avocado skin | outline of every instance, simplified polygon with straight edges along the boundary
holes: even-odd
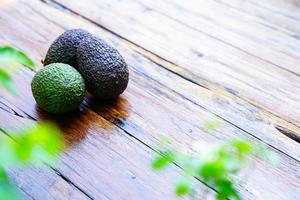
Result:
[[[87,37],[81,41],[79,45],[77,50],[77,54],[78,68],[85,81],[86,86],[88,91],[92,94],[97,98],[107,100],[114,99],[118,97],[126,88],[128,84],[129,78],[129,72],[125,61],[117,49],[109,45],[104,41],[97,37],[93,36],[91,37]]]
[[[70,65],[74,67],[75,69],[78,66],[76,58],[76,50],[81,40],[87,37],[91,36],[91,34],[86,31],[82,29],[72,29],[66,31],[55,40],[51,45],[49,49],[43,62],[44,66],[53,63],[65,63]]]
[[[79,106],[83,99],[85,94],[85,86],[84,81],[82,77],[78,71],[71,66],[67,64],[59,63],[54,63],[46,66],[38,72],[35,75],[31,83],[32,92],[35,99],[38,105],[46,111],[50,113],[57,114],[62,114],[71,111],[75,109]]]

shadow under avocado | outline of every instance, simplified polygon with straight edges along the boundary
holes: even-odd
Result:
[[[124,126],[124,123],[128,117],[129,116],[128,111],[130,106],[129,105],[128,101],[124,97],[120,96],[116,99],[112,100],[105,100],[107,101],[100,100],[92,96],[87,96],[84,101],[84,104],[90,108],[92,110],[107,120],[116,125],[120,127]]]
[[[54,123],[59,126],[59,127],[63,133],[63,136],[66,142],[68,147],[71,146],[78,144],[79,142],[85,138],[88,133],[89,121],[85,114],[87,109],[85,107],[82,103],[79,108],[71,112],[64,114],[60,115],[50,114],[45,111],[37,106],[36,107],[36,111],[39,119],[42,120],[46,120]]]
[[[117,99],[109,101],[102,101],[91,96],[87,95],[82,103],[79,108],[71,112],[61,115],[50,114],[46,112],[37,106],[36,107],[36,112],[40,120],[47,120],[53,122],[59,126],[62,132],[68,147],[74,146],[82,141],[86,137],[89,132],[95,132],[107,133],[111,131],[116,128],[112,123],[118,126],[123,126],[124,122],[128,116],[128,111],[129,105],[127,100],[122,97],[118,97]],[[106,120],[110,121],[111,123],[107,122]],[[98,119],[97,115],[100,115]]]

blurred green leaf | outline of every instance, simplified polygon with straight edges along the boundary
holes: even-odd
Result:
[[[60,131],[58,127],[48,122],[42,122],[37,124],[32,128],[21,130],[18,135],[13,136],[15,141],[16,141],[16,145],[15,152],[18,159],[25,162],[29,161],[33,163],[46,162],[50,162],[56,157],[58,153],[60,153],[64,146],[62,137]]]
[[[238,173],[244,169],[249,160],[247,156],[254,155],[264,158],[269,158],[269,151],[260,144],[255,144],[251,141],[239,139],[235,139],[218,145],[214,144],[198,143],[196,152],[187,153],[176,151],[171,148],[164,147],[163,150],[169,153],[157,157],[152,164],[153,169],[161,169],[171,163],[171,161],[179,165],[184,171],[184,177],[194,177],[201,180],[210,186],[216,189],[217,191],[216,199],[222,200],[229,199],[233,199],[240,200],[241,198],[235,187],[239,183],[236,178]],[[191,195],[192,191],[196,191],[191,182],[184,179],[176,185],[176,194],[179,196],[183,196],[188,193]]]
[[[20,199],[20,195],[19,197],[18,193],[11,184],[7,175],[4,169],[0,167],[0,200],[18,200]]]
[[[190,183],[186,178],[184,179],[183,179],[176,184],[176,195],[179,196],[183,196],[189,193],[191,189]]]
[[[252,150],[252,146],[251,142],[243,140],[241,140],[237,139],[237,140],[232,141],[231,145],[236,149],[236,152],[239,157],[243,159],[245,155],[250,154]]]
[[[16,190],[13,185],[9,184],[2,184],[0,181],[0,200],[19,200],[21,199],[20,196]]]
[[[55,160],[59,152],[60,153],[64,146],[63,140],[59,130],[56,126],[48,122],[40,122],[29,128],[24,128],[15,133],[11,133],[0,129],[4,133],[0,137],[0,159],[1,157],[0,166],[0,200],[19,200],[20,198],[17,192],[11,184],[6,174],[5,169],[14,167],[18,165],[33,164],[37,164],[37,165],[45,163],[52,164]]]
[[[221,161],[223,160],[217,160],[219,161],[209,162],[204,163],[200,169],[199,175],[206,181],[209,181],[213,179],[217,179],[222,177],[224,176],[226,171],[225,169],[224,162]]]
[[[172,162],[174,157],[174,153],[170,152],[167,153],[162,155],[159,155],[152,163],[152,168],[157,170],[160,169],[164,168],[165,167]]]
[[[14,95],[17,95],[17,92],[16,87],[11,78],[9,74],[4,70],[0,68],[0,85],[1,85]]]
[[[48,122],[41,122],[36,124],[30,128],[25,128],[20,130],[16,133],[8,133],[13,139],[10,138],[3,134],[0,138],[0,155],[1,159],[0,166],[7,167],[11,167],[17,164],[37,164],[46,163],[51,164],[51,162],[55,161],[57,155],[63,150],[64,144],[60,131],[58,127]]]
[[[18,63],[26,66],[32,68],[34,68],[34,63],[24,52],[17,49],[13,47],[9,46],[3,46],[5,47],[0,47],[0,63],[6,63],[9,65],[13,65]]]
[[[232,183],[233,182],[229,180],[225,178],[226,179],[221,179],[217,181],[215,185],[216,185],[218,191],[217,198],[219,200],[234,199],[239,200],[241,199],[238,193],[234,188]]]
[[[33,62],[24,52],[10,46],[2,46],[4,47],[0,47],[0,85],[1,85],[15,96],[17,95],[17,92],[16,87],[12,80],[10,75],[13,71],[14,68],[19,64],[21,64],[31,68],[35,67]]]
[[[0,169],[0,183],[5,184],[3,183],[8,184],[9,183],[9,179],[5,171],[1,166]]]
[[[41,164],[43,163],[52,164],[62,150],[64,146],[63,138],[58,127],[48,122],[37,123],[30,128],[24,128],[15,133],[5,131],[5,130],[0,127],[0,131],[4,133],[0,137],[0,200],[17,200],[21,199],[18,193],[10,182],[5,170],[5,169],[12,168],[18,165],[33,164]],[[17,93],[16,88],[10,75],[14,72],[15,67],[21,64],[31,68],[34,68],[34,63],[25,53],[10,46],[0,47],[0,84],[10,92],[16,95]]]

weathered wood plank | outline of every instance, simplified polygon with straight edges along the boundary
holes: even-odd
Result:
[[[149,185],[159,185],[153,180],[146,180],[144,183],[145,176],[156,179],[156,175],[161,182],[164,178],[156,174],[149,173],[147,169],[150,162],[150,158],[149,151],[141,152],[142,146],[132,141],[120,141],[117,130],[112,124],[107,125],[107,121],[103,124],[97,115],[87,109],[80,114],[80,117],[72,115],[70,120],[65,116],[57,119],[48,115],[32,106],[36,106],[31,98],[31,106],[18,102],[14,102],[27,111],[36,110],[36,113],[30,113],[35,117],[45,119],[50,119],[58,122],[66,134],[67,141],[70,141],[71,149],[62,158],[62,165],[58,168],[64,175],[73,181],[87,192],[91,197],[104,199],[108,196],[114,199],[118,199],[125,195],[128,199],[139,198],[142,193],[145,199],[154,197],[159,198],[159,194],[163,193],[161,198],[170,199],[168,195],[157,189],[157,194],[153,191],[149,191]],[[138,122],[138,118],[132,122],[129,115],[127,117],[124,100],[120,102],[115,105],[103,105],[98,107],[97,112],[106,117],[112,121],[118,122],[120,126],[135,137],[140,139],[150,145],[154,145],[155,141],[159,140],[161,134],[170,137],[177,146],[187,146],[191,144],[188,141],[194,140],[212,142],[216,140],[215,137],[221,140],[231,138],[230,134],[238,131],[226,126],[219,131],[217,135],[213,136],[196,134],[199,128],[193,128],[191,133],[187,133],[179,134],[176,127],[170,136],[166,130],[159,130],[157,119],[154,125],[149,119],[144,116]],[[254,170],[249,181],[246,186],[247,192],[240,189],[243,195],[248,199],[262,197],[266,198],[271,197],[276,199],[275,196],[279,199],[287,196],[282,190],[289,194],[288,198],[294,198],[298,193],[298,181],[296,177],[297,171],[299,167],[299,162],[289,160],[289,158],[280,156],[280,165],[276,167],[268,165],[265,161],[260,160],[256,160],[258,169]],[[165,186],[169,184],[163,181],[162,185],[156,188],[164,188],[165,190],[172,191],[171,186]],[[138,187],[129,182],[132,180],[138,179],[143,182],[142,187],[140,181]],[[265,188],[266,184],[270,183],[270,179],[277,183],[276,187],[269,186]],[[31,97],[22,95],[20,102],[26,102]],[[164,126],[168,126],[171,123],[164,114]],[[116,191],[116,188],[135,188],[134,191],[129,189],[125,191]],[[28,85],[25,80],[19,79],[19,83]],[[161,122],[162,118],[157,116],[161,114],[161,109],[156,116]],[[133,105],[127,105],[127,112],[132,113],[129,108]],[[128,162],[137,167],[137,169],[128,166]],[[142,165],[141,162],[146,158],[147,164]],[[142,111],[149,114],[150,108]],[[149,117],[153,120],[153,112],[152,111]],[[174,125],[180,123],[175,118]],[[190,139],[186,139],[185,134],[189,134]],[[165,131],[165,133],[157,134],[158,131]],[[136,96],[141,100],[146,100],[140,96]],[[169,113],[173,118],[177,114]],[[100,145],[99,140],[103,142],[105,146]],[[129,147],[135,149],[131,151],[126,148]],[[182,112],[182,109],[177,106],[177,109]],[[115,193],[122,195],[115,197]],[[126,168],[128,173],[123,174]],[[186,127],[191,122],[186,122]],[[126,95],[123,99],[129,99]],[[269,168],[265,172],[265,166]],[[171,176],[173,180],[176,174]],[[142,104],[141,107],[148,107]],[[199,112],[197,109],[192,112]],[[148,190],[152,195],[147,194]],[[151,103],[151,108],[155,109]],[[196,126],[194,121],[192,126]],[[177,126],[185,125],[181,123]],[[172,184],[172,179],[168,181]],[[155,125],[155,128],[149,128]],[[173,173],[168,171],[169,175]],[[143,192],[136,194],[134,192]],[[115,185],[117,180],[118,186]],[[118,147],[110,147],[116,145]],[[109,150],[113,148],[113,152]],[[25,91],[24,86],[21,86]]]
[[[5,110],[18,115],[34,117],[39,119],[44,118],[50,119],[57,122],[65,132],[65,136],[70,148],[61,158],[62,162],[58,169],[63,176],[76,183],[93,198],[100,199],[176,199],[173,189],[173,185],[179,175],[179,168],[175,167],[170,168],[165,174],[159,174],[154,172],[150,169],[150,165],[154,152],[150,149],[136,140],[130,137],[117,127],[106,120],[100,117],[92,111],[86,110],[75,115],[64,116],[59,118],[49,116],[37,109],[30,93],[30,82],[34,73],[26,70],[15,76],[20,78],[24,75],[22,81],[17,79],[15,80],[18,84],[20,95],[20,99],[11,98],[5,91],[1,90],[1,95],[8,97],[8,101],[2,98],[1,103]],[[17,46],[23,48],[22,43],[19,43],[18,38],[30,43],[33,38],[29,39],[29,35],[36,37],[40,35],[44,38],[43,34],[30,32],[31,26],[39,26],[39,30],[45,31],[46,35],[51,33],[46,31],[51,23],[51,30],[57,33],[50,35],[53,37],[63,30],[47,20],[38,19],[36,15],[32,15],[32,19],[29,26],[26,25],[18,27],[25,31],[29,31],[21,37],[17,36],[14,41]],[[18,126],[18,119],[9,123],[4,123],[4,125]],[[14,7],[9,7],[9,13],[14,14],[18,13],[18,9],[13,12]],[[35,58],[39,57],[39,53],[32,48],[33,56]],[[1,113],[0,118],[9,119],[11,117]],[[29,10],[24,8],[20,13],[28,13]],[[38,45],[49,45],[42,42],[34,47],[41,47]],[[198,183],[200,190],[205,186]],[[35,20],[40,21],[40,24],[34,22]],[[25,21],[31,18],[23,18]],[[9,39],[4,42],[10,42]],[[23,87],[26,82],[25,89]],[[22,93],[26,94],[24,97]]]
[[[145,21],[147,25],[153,22],[146,17],[152,15],[157,18],[163,19],[167,17],[184,25],[188,25],[192,29],[196,30],[201,33],[207,34],[211,37],[215,37],[222,42],[232,45],[247,52],[263,59],[267,61],[299,74],[300,71],[299,67],[299,55],[300,49],[298,40],[285,32],[280,31],[262,24],[249,15],[226,6],[210,1],[200,2],[196,0],[190,0],[188,4],[181,1],[165,1],[161,2],[149,1],[135,1],[131,0],[110,2],[105,4],[98,1],[91,0],[89,4],[83,7],[77,2],[78,6],[76,6],[76,0],[73,0],[75,4],[71,1],[58,0],[63,4],[66,5],[80,14],[85,15],[84,10],[88,10],[86,16],[92,19],[100,17],[97,10],[106,10],[113,13],[107,16],[112,16],[119,11],[123,15],[128,15],[127,18],[136,19],[138,15],[142,18],[138,21]],[[133,13],[120,11],[122,7],[125,10],[133,10]],[[107,22],[106,16],[101,23]],[[94,5],[92,8],[88,5]]]
[[[299,100],[300,88],[298,83],[300,78],[296,75],[281,69],[274,65],[256,58],[240,50],[179,23],[161,14],[149,11],[137,3],[127,4],[126,1],[115,2],[87,1],[82,5],[72,1],[62,1],[65,5],[111,30],[135,43],[180,66],[168,65],[169,69],[186,77],[202,85],[206,83],[202,80],[206,80],[232,92],[258,106],[299,126],[300,122],[299,119],[300,111]],[[297,64],[298,60],[285,66],[294,66],[293,69],[300,70]]]
[[[97,33],[113,43],[125,54],[126,59],[130,61],[132,69],[138,73],[156,80],[161,83],[166,85],[174,91],[178,92],[186,98],[203,107],[207,107],[215,112],[222,117],[225,117],[226,120],[234,124],[241,125],[242,129],[243,129],[258,136],[273,145],[283,151],[284,151],[298,159],[299,150],[295,147],[296,143],[282,135],[276,128],[280,126],[290,131],[297,133],[300,129],[296,129],[288,124],[286,124],[278,119],[264,113],[252,106],[240,101],[237,99],[231,99],[231,96],[228,97],[223,95],[224,91],[219,91],[215,94],[205,89],[186,81],[175,75],[154,65],[146,59],[135,55],[134,51],[128,49],[128,44],[123,44],[121,40],[116,40],[112,35],[97,29]],[[62,20],[60,26],[70,24],[69,28],[73,27],[75,22],[79,26],[89,29],[93,32],[95,28],[94,26],[90,26],[80,20],[76,20],[72,17],[68,17],[60,12],[59,16]],[[50,38],[48,42],[50,44],[52,40],[56,37],[57,33],[49,34],[49,32],[45,33],[41,29],[41,33]],[[53,19],[55,15],[59,14],[58,12],[50,13],[52,12],[43,12],[48,18]],[[24,48],[34,45],[36,48],[38,44],[34,43],[29,43],[25,40]],[[39,50],[37,50],[34,55],[39,55],[38,60],[45,55]],[[47,48],[46,43],[41,47],[45,52]],[[10,41],[15,42],[16,38],[11,38]],[[20,40],[19,43],[24,42],[24,40]],[[14,22],[10,22],[9,24],[14,24]],[[235,120],[231,121],[232,117]],[[35,19],[31,19],[32,22]],[[72,21],[73,23],[67,23]]]
[[[296,38],[299,34],[300,30],[299,26],[300,16],[300,5],[299,1],[295,0],[281,0],[261,1],[245,0],[247,1],[235,0],[228,1],[218,0],[218,2],[224,4],[253,16],[266,25],[272,27],[280,29],[288,34],[293,34],[293,31]]]
[[[192,28],[209,35],[250,54],[292,71],[299,70],[289,66],[292,63],[298,63],[300,49],[299,46],[299,41],[293,37],[293,34],[282,33],[281,28],[271,28],[263,24],[262,20],[259,20],[242,12],[212,1],[208,1],[202,2],[190,0],[188,4],[182,1],[161,1],[159,2],[147,0],[149,1],[139,1],[140,5],[145,8],[152,9],[148,12],[158,12],[172,18],[172,19]],[[295,21],[294,26],[298,25],[300,23]],[[131,4],[129,0],[127,4]]]
[[[64,132],[64,134],[68,147],[66,151],[61,157],[57,167],[58,172],[80,187],[84,191],[93,199],[177,199],[174,195],[172,186],[177,177],[179,177],[179,168],[173,167],[164,174],[154,173],[149,167],[154,152],[132,139],[115,126],[97,115],[90,110],[86,109],[76,115],[72,114],[68,116],[59,117],[55,116],[50,116],[39,110],[36,111],[39,119],[44,118],[51,120],[59,124]],[[21,125],[23,119],[19,117],[14,117],[6,112],[1,111],[0,116],[6,120],[1,126],[8,128],[13,125],[17,127]],[[28,186],[21,188],[31,195],[38,195],[37,191],[40,187]],[[53,185],[45,191],[53,191],[57,194],[64,188],[57,188],[58,185]],[[30,176],[30,171],[28,175],[25,170],[20,176],[20,185],[23,177]],[[47,180],[47,176],[41,171],[43,177]],[[199,189],[204,188],[199,184]],[[59,199],[59,195],[53,195]],[[50,176],[49,181],[53,180]],[[74,197],[79,198],[79,196]]]
[[[279,118],[254,106],[219,88],[214,85],[201,80],[201,82],[208,90],[185,80],[173,74],[168,71],[154,65],[146,59],[138,58],[144,60],[142,65],[137,60],[137,56],[132,56],[133,52],[127,49],[130,48],[143,54],[146,52],[126,42],[117,40],[111,35],[101,31],[99,34],[112,42],[126,54],[126,59],[133,63],[131,67],[136,71],[154,79],[160,83],[167,86],[181,95],[197,104],[214,112],[215,114],[236,125],[242,129],[272,145],[284,152],[299,160],[299,151],[296,143],[283,135],[278,129],[278,127],[282,127],[295,135],[299,135],[300,131],[298,127]],[[158,58],[152,55],[147,54],[153,61],[179,72],[180,74],[184,71],[178,67],[166,62],[163,62]],[[93,30],[92,26],[88,26],[84,23],[80,23],[81,28],[82,27]],[[52,19],[53,15],[45,13],[48,18]],[[72,29],[72,24],[68,25],[62,25]],[[72,21],[73,17],[67,20]],[[77,21],[73,23],[77,24],[80,22]],[[194,77],[194,76],[189,74],[189,76]]]
[[[177,146],[190,146],[191,141],[197,140],[211,142],[224,140],[236,137],[250,137],[244,132],[225,122],[215,135],[205,135],[201,130],[201,123],[211,116],[206,111],[181,97],[177,94],[146,77],[142,67],[139,71],[132,66],[137,64],[130,61],[135,60],[140,62],[139,67],[143,65],[143,57],[131,51],[132,58],[128,61],[131,69],[132,78],[129,87],[120,103],[109,105],[95,105],[88,98],[88,103],[91,108],[129,133],[135,138],[152,147],[156,145],[161,136],[165,135],[171,138]],[[104,184],[94,179],[99,167],[106,168],[93,162],[95,160],[99,163],[107,163],[107,168],[111,167],[117,156],[112,152],[103,152],[110,144],[117,149],[121,148],[123,142],[118,142],[116,138],[119,133],[108,134],[98,134],[105,131],[102,124],[108,125],[106,121],[88,109],[84,109],[81,119],[72,119],[72,125],[67,121],[64,127],[69,130],[71,135],[87,135],[71,149],[75,152],[67,153],[63,159],[64,163],[61,169],[66,174],[78,181],[80,186],[92,193]],[[258,177],[249,181],[250,188],[246,190],[239,188],[247,198],[264,197],[281,198],[289,194],[291,199],[298,194],[298,181],[296,176],[299,163],[282,154],[277,152],[280,158],[280,165],[276,167],[270,165],[266,171],[264,161],[258,161],[258,169],[254,171],[253,177]],[[45,52],[48,44],[34,42],[30,29],[41,24],[36,34],[42,33],[49,43],[62,29],[52,24],[51,30],[47,31],[49,24],[40,17],[36,25],[37,14],[25,15],[32,10],[28,7],[23,7],[22,15],[12,11],[16,19],[6,19],[8,24],[19,18],[25,18],[32,23],[24,34],[26,39],[6,34],[6,40],[15,43],[24,49],[29,48],[33,43],[37,51],[31,50],[37,59],[42,51]],[[34,101],[30,93],[30,83],[33,73],[25,69],[19,76],[15,77],[17,82],[22,89],[20,90],[21,100],[15,100],[6,95],[6,99],[32,116],[40,119],[48,116],[36,109]],[[80,25],[106,38],[109,34],[74,17],[67,16],[35,2],[42,13],[63,26],[69,26]],[[137,169],[147,170],[147,164],[140,164],[142,158],[131,155],[128,150],[120,154],[130,161],[122,160],[116,168],[126,169],[132,167],[122,163],[135,162],[139,165]],[[128,143],[124,142],[126,148],[133,146],[135,154],[145,147],[135,143],[135,140]],[[89,122],[88,127],[81,124],[75,120]],[[118,40],[114,40],[116,46],[121,47]],[[126,183],[128,177],[126,176],[121,184]],[[100,144],[99,140],[105,143],[104,148]],[[105,180],[109,182],[107,175],[103,175]],[[272,181],[279,184],[275,186],[271,185]],[[141,175],[141,179],[145,179],[140,172],[134,172]],[[124,51],[126,59],[130,56]],[[26,3],[26,6],[31,6],[32,4]],[[122,176],[116,172],[117,177]],[[119,131],[115,127],[113,131]],[[120,135],[124,136],[123,131]],[[122,194],[127,193],[123,190]],[[157,188],[166,188],[162,186]],[[147,185],[151,184],[150,180]]]
[[[68,199],[77,200],[85,200],[90,198],[59,176],[52,170],[47,168],[38,168],[28,167],[24,168],[15,169],[9,172],[9,176],[11,179],[13,184],[19,188],[20,193],[24,199],[35,199],[64,200]]]

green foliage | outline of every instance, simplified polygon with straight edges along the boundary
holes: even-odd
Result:
[[[64,145],[60,130],[53,124],[46,122],[39,122],[29,128],[23,128],[16,132],[8,132],[0,127],[1,134],[0,135],[0,200],[19,200],[20,198],[19,194],[11,183],[7,174],[6,170],[11,169],[17,166],[21,166],[31,164],[39,165],[42,164],[52,164],[55,160],[57,156],[62,150]],[[32,68],[34,67],[33,61],[23,52],[9,46],[0,47],[0,86],[2,86],[15,95],[17,94],[16,88],[11,77],[11,73],[14,73],[15,67],[22,65]]]
[[[173,152],[169,152],[163,156],[159,156],[153,161],[152,166],[155,169],[161,169],[165,167],[171,162],[173,161],[174,157],[174,156]]]
[[[0,200],[8,200],[6,199],[13,200],[19,200],[20,198],[18,194],[14,188],[11,184],[7,175],[5,171],[0,166]]]
[[[1,85],[15,96],[17,93],[16,88],[11,77],[11,73],[13,73],[16,66],[20,65],[20,64],[28,67],[33,68],[34,64],[32,60],[22,51],[21,51],[9,46],[3,46],[5,47],[0,47],[0,85]]]
[[[17,93],[16,88],[9,74],[4,70],[0,68],[0,85],[1,85],[13,94],[16,95]]]
[[[0,156],[1,158],[0,167],[5,168],[10,168],[22,164],[32,164],[51,163],[55,159],[57,155],[63,148],[63,144],[60,132],[58,128],[54,125],[50,123],[46,122],[41,122],[30,128],[24,128],[19,131],[14,133],[10,132],[5,135],[0,136]]]
[[[62,137],[58,128],[54,125],[50,123],[46,122],[41,122],[30,128],[24,128],[15,133],[2,131],[4,133],[0,137],[0,156],[1,160],[0,165],[0,199],[19,199],[17,194],[14,188],[11,184],[6,174],[6,170],[14,168],[16,166],[32,164],[39,165],[46,163],[47,164],[52,164],[55,160],[58,154],[60,153],[64,146]]]
[[[13,47],[9,46],[3,46],[5,47],[0,47],[0,63],[4,63],[7,65],[13,66],[19,64],[32,68],[34,67],[34,63],[24,52],[17,49]]]
[[[176,184],[176,195],[179,196],[183,196],[187,194],[191,191],[191,186],[188,180],[188,178],[185,178],[181,180]]]
[[[181,179],[176,186],[176,194],[179,196],[183,196],[188,194],[192,195],[196,189],[193,186],[192,176],[201,180],[218,191],[216,199],[220,200],[227,199],[234,199],[239,200],[241,198],[235,187],[236,185],[236,175],[242,171],[249,163],[249,156],[253,155],[258,156],[262,156],[266,158],[274,156],[268,152],[264,146],[256,144],[246,140],[236,139],[223,144],[213,145],[206,145],[198,145],[196,150],[192,153],[186,153],[172,149],[170,146],[164,146],[164,148],[159,150],[164,153],[161,153],[155,158],[152,164],[152,169],[159,170],[164,168],[172,163],[178,164],[185,171]]]

